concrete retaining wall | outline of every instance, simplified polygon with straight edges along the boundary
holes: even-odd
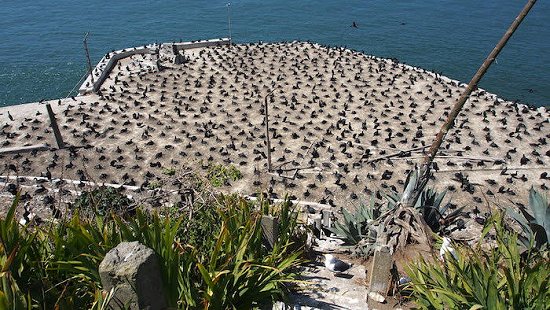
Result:
[[[230,43],[230,39],[228,38],[222,38],[218,39],[204,40],[187,42],[175,43],[170,43],[167,45],[172,45],[176,46],[178,50],[199,48],[213,46],[229,45]]]
[[[82,84],[79,89],[79,95],[85,95],[97,91],[101,86],[109,74],[116,64],[118,60],[137,54],[153,54],[158,52],[163,45],[175,45],[178,50],[199,48],[213,46],[230,45],[230,38],[221,38],[219,39],[203,40],[177,43],[153,44],[110,52],[104,56],[92,71],[93,80],[92,84],[92,77],[89,75]]]
[[[142,54],[155,53],[159,47],[156,43],[149,45],[120,50],[108,53],[104,56],[92,71],[93,79],[93,84],[91,76],[88,76],[79,89],[79,95],[89,94],[98,90],[116,64],[118,60],[124,58],[137,54]]]

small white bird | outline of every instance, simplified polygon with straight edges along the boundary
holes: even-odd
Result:
[[[350,264],[336,258],[331,254],[325,254],[325,267],[329,270],[333,272],[338,274],[342,273],[346,271],[352,267],[352,264]]]
[[[445,261],[445,257],[446,253],[450,253],[454,258],[456,261],[458,258],[458,257],[455,250],[451,245],[450,239],[444,236],[442,245],[440,249],[440,259],[444,261]]]

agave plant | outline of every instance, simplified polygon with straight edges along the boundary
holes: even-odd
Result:
[[[431,188],[428,188],[422,192],[421,196],[417,201],[415,207],[422,215],[424,220],[433,232],[440,232],[455,221],[459,216],[464,207],[459,208],[447,214],[446,214],[451,205],[450,201],[444,204],[442,203],[447,191],[439,193]]]
[[[440,232],[455,221],[460,214],[463,208],[460,208],[448,214],[446,214],[451,205],[450,202],[443,204],[443,200],[447,192],[439,193],[432,189],[425,189],[426,184],[429,179],[430,172],[426,165],[412,171],[407,177],[403,194],[395,192],[385,193],[384,196],[387,201],[387,209],[395,211],[384,215],[383,227],[384,231],[380,233],[378,242],[390,245],[391,248],[402,247],[412,239],[419,243],[429,243],[430,236],[425,226],[427,225],[433,232]]]
[[[419,210],[420,198],[424,191],[425,186],[429,177],[423,177],[423,173],[429,173],[429,170],[423,170],[423,168],[417,168],[409,173],[406,178],[403,193],[401,193],[394,191],[383,193],[384,198],[387,200],[387,209],[390,210],[396,209],[398,206],[413,207]]]
[[[550,205],[548,199],[531,187],[529,194],[529,207],[531,210],[532,214],[528,212],[525,208],[520,208],[521,215],[510,208],[507,208],[507,211],[511,217],[515,219],[520,225],[524,233],[529,237],[519,236],[519,240],[527,247],[533,242],[536,248],[539,249],[544,246],[547,246],[550,238]]]
[[[365,238],[369,236],[370,223],[377,219],[380,214],[379,208],[375,206],[374,196],[372,196],[369,205],[361,204],[353,214],[342,208],[341,211],[343,215],[342,220],[335,223],[336,226],[328,229],[348,245],[356,245]]]
[[[405,188],[401,197],[400,202],[403,206],[407,207],[411,207],[415,205],[423,191],[431,175],[430,169],[430,165],[422,165],[408,174],[405,184]]]

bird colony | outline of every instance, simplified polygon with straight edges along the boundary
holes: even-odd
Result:
[[[343,48],[324,46],[307,42],[245,44],[203,48],[184,51],[186,62],[176,65],[168,55],[161,55],[156,66],[150,55],[135,55],[119,61],[97,94],[51,101],[64,141],[69,147],[59,150],[1,155],[0,174],[7,183],[6,176],[29,176],[19,179],[24,199],[44,202],[45,206],[66,200],[65,196],[82,189],[84,182],[120,184],[145,188],[153,182],[162,182],[163,190],[180,191],[181,183],[167,181],[162,171],[184,167],[200,169],[209,163],[232,164],[241,171],[244,177],[221,190],[251,195],[261,192],[280,197],[286,194],[295,199],[348,208],[367,202],[374,193],[394,190],[401,191],[408,172],[419,164],[465,85],[438,74],[403,64],[394,59],[381,59]],[[470,212],[482,215],[495,205],[527,204],[527,192],[531,186],[544,192],[550,185],[550,145],[549,114],[543,107],[538,110],[504,100],[479,88],[472,94],[437,156],[430,186],[447,191],[455,204],[470,206]],[[1,148],[40,144],[56,145],[44,104],[35,103],[0,109]],[[268,106],[272,172],[267,170],[265,102]],[[4,186],[2,196],[10,198],[14,188]],[[55,179],[76,180],[72,185]]]

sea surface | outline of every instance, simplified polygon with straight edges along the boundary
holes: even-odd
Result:
[[[89,1],[67,0],[0,0],[0,106],[66,97],[86,72],[86,61],[83,45],[84,34],[89,31],[88,44],[94,66],[108,51],[155,42],[168,42],[227,37],[230,31],[235,43],[304,40],[356,49],[375,56],[396,58],[405,63],[442,73],[451,78],[467,83],[527,1],[511,0],[316,0],[234,0],[227,6],[228,1],[210,0],[97,0]],[[516,100],[536,106],[550,106],[550,1],[538,1],[482,81],[479,86],[510,100]],[[359,28],[350,27],[354,21]],[[227,26],[230,15],[231,27]]]

